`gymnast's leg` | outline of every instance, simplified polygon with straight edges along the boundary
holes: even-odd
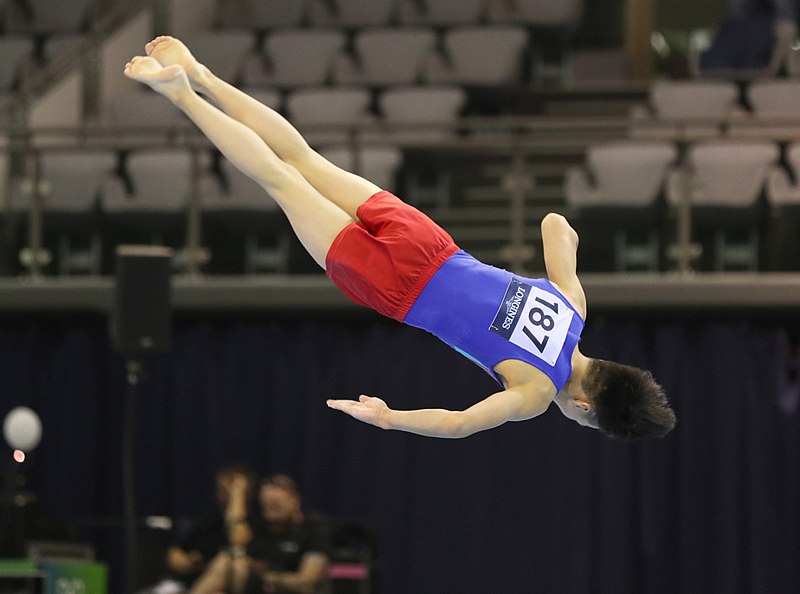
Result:
[[[324,269],[326,256],[333,241],[343,228],[353,221],[353,217],[316,190],[295,167],[279,158],[267,144],[250,128],[227,115],[195,93],[182,66],[176,64],[164,67],[155,58],[136,56],[125,67],[125,76],[146,84],[167,98],[187,115],[222,153],[239,169],[257,182],[273,196],[288,218],[300,241],[318,264]]]
[[[183,43],[173,37],[161,36],[148,43],[145,47],[146,52],[164,66],[182,65],[194,89],[208,97],[231,117],[256,132],[278,157],[295,168],[324,196],[333,202],[355,219],[357,208],[371,196],[380,190],[376,185],[361,177],[338,167],[328,161],[311,148],[296,129],[279,114],[216,76],[206,67],[198,62]]]

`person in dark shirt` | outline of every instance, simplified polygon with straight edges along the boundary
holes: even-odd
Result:
[[[300,494],[294,481],[285,474],[276,474],[263,482],[259,492],[261,515],[257,522],[251,523],[245,518],[236,520],[245,534],[249,533],[250,538],[241,541],[225,552],[218,554],[192,589],[191,594],[214,594],[225,591],[235,594],[253,594],[267,592],[279,594],[312,594],[325,580],[328,561],[328,534],[325,521],[308,518],[302,509]]]
[[[155,594],[169,594],[186,591],[203,573],[220,551],[229,550],[234,540],[243,538],[240,534],[241,528],[236,526],[236,522],[241,517],[249,518],[251,522],[257,521],[258,514],[255,508],[256,481],[251,471],[246,466],[239,464],[232,464],[220,470],[216,477],[216,495],[218,506],[196,521],[178,543],[168,549],[166,557],[168,577],[152,588],[145,591]]]

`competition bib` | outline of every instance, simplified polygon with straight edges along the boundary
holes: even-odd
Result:
[[[549,366],[554,366],[565,342],[574,312],[559,296],[512,278],[492,324],[490,330],[546,362]]]

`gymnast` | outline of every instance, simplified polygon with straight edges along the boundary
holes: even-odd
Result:
[[[448,234],[424,214],[368,181],[329,162],[309,146],[297,130],[284,117],[221,79],[196,60],[185,45],[176,38],[162,35],[145,45],[146,56],[137,56],[125,65],[124,74],[151,87],[181,109],[237,168],[261,185],[279,204],[306,250],[348,298],[397,321],[426,330],[483,368],[500,384],[501,390],[459,412],[441,409],[395,410],[379,398],[362,395],[356,400],[330,399],[328,406],[377,427],[442,438],[460,438],[513,421],[527,420],[544,413],[553,401],[566,418],[616,438],[662,437],[673,429],[676,419],[663,391],[648,371],[583,355],[577,348],[587,311],[585,295],[576,272],[578,236],[565,218],[551,212],[540,222],[547,279],[527,278],[484,264],[458,248]]]

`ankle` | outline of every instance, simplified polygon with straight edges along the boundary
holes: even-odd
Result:
[[[204,64],[197,63],[197,64],[190,78],[192,86],[199,90],[206,91],[213,80],[214,76],[212,72]]]
[[[165,93],[165,96],[175,105],[180,108],[181,108],[195,99],[199,98],[197,94],[189,87],[172,89]]]

